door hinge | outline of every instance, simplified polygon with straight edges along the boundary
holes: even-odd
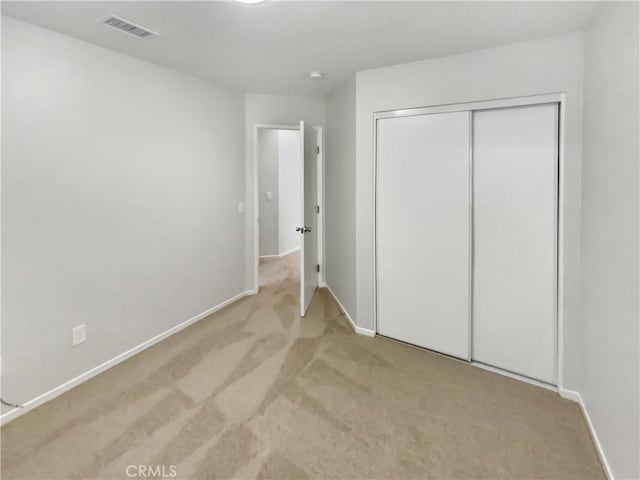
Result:
[[[317,154],[321,153],[320,152],[320,148],[321,147],[317,146]]]
[[[318,204],[316,207],[316,211],[319,215],[320,211],[320,207]]]
[[[318,263],[316,266],[316,271],[319,272],[320,272],[320,266]]]

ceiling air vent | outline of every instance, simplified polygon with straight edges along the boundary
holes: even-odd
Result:
[[[155,32],[117,16],[112,15],[102,20],[104,24],[139,38],[149,38],[154,36],[158,36],[159,34]]]

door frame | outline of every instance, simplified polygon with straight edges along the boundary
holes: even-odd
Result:
[[[325,266],[324,225],[325,214],[324,203],[325,190],[324,171],[324,129],[320,126],[313,127],[316,131],[319,150],[317,158],[317,203],[320,209],[317,221],[318,240],[317,238],[318,254],[318,263],[320,266],[318,274],[318,288],[326,287],[326,281],[324,277]]]
[[[373,310],[374,330],[378,335],[378,223],[377,219],[378,187],[378,120],[392,118],[442,113],[470,111],[471,132],[469,150],[469,157],[471,173],[470,182],[470,265],[469,340],[470,364],[502,374],[555,391],[563,391],[564,341],[564,214],[564,189],[562,185],[564,177],[565,116],[566,106],[566,97],[564,93],[544,94],[470,102],[380,111],[374,112],[373,118],[374,144],[373,188],[374,258],[374,303]],[[474,253],[473,248],[474,237],[473,222],[473,111],[530,106],[541,104],[558,104],[558,153],[556,173],[555,224],[555,291],[554,320],[556,333],[554,351],[556,385],[552,385],[501,369],[474,362],[472,356],[472,336],[473,278]]]
[[[258,138],[260,130],[290,130],[299,131],[301,126],[292,124],[277,124],[255,123],[252,129],[253,151],[252,158],[253,184],[249,187],[253,193],[253,217],[252,221],[253,229],[253,253],[252,257],[253,267],[253,293],[257,294],[259,290],[259,202],[260,198],[259,193],[259,151]],[[321,265],[318,277],[318,286],[324,286],[323,272],[324,250],[324,150],[323,127],[319,126],[313,126],[318,134],[318,143],[320,148],[320,152],[318,156],[318,183],[317,187],[318,197],[317,201],[320,206],[320,214],[318,220],[317,232],[318,240],[318,261]]]

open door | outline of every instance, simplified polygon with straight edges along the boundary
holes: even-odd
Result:
[[[300,300],[300,316],[305,316],[318,284],[318,253],[317,230],[317,165],[318,149],[317,134],[314,128],[301,121],[300,126],[301,142],[301,194],[302,204],[300,225],[297,229],[302,235],[301,243],[300,280],[301,287]]]

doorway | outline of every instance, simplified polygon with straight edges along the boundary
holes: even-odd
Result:
[[[323,230],[323,169],[322,128],[310,126],[301,121],[299,125],[280,125],[256,124],[253,131],[254,211],[254,291],[264,288],[280,288],[286,283],[291,287],[295,282],[301,316],[305,316],[317,287],[322,284]]]

